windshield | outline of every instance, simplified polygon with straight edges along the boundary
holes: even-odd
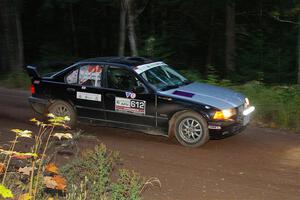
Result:
[[[160,62],[155,62],[157,63],[153,63],[139,66],[136,67],[135,71],[139,74],[152,85],[159,90],[167,90],[179,87],[180,86],[190,83],[190,81],[181,75],[173,69],[164,63]]]

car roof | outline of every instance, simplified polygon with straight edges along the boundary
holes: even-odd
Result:
[[[129,67],[134,67],[140,65],[150,63],[154,61],[148,58],[142,57],[119,57],[115,56],[117,57],[99,57],[86,59],[79,61],[79,63],[94,62],[102,62],[114,64],[120,64],[125,65]]]

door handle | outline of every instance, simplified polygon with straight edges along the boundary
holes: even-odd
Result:
[[[111,99],[115,98],[115,94],[109,93],[108,92],[105,96]]]
[[[67,92],[71,93],[75,93],[73,92],[77,91],[73,88],[67,88]]]

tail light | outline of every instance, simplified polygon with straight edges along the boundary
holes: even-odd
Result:
[[[32,95],[35,94],[35,88],[33,83],[31,86],[31,90],[30,88],[31,92]]]

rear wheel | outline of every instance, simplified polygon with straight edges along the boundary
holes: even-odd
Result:
[[[75,111],[72,106],[68,103],[64,101],[60,100],[57,100],[48,107],[48,112],[53,114],[56,116],[65,117],[63,116],[68,116],[70,119],[70,121],[67,121],[66,124],[72,128],[74,128],[76,124],[77,120],[77,116]]]
[[[187,111],[175,117],[175,126],[173,126],[175,130],[174,131],[176,138],[182,145],[189,147],[198,147],[206,143],[209,139],[209,133],[206,120],[203,117],[197,113],[189,111]]]

